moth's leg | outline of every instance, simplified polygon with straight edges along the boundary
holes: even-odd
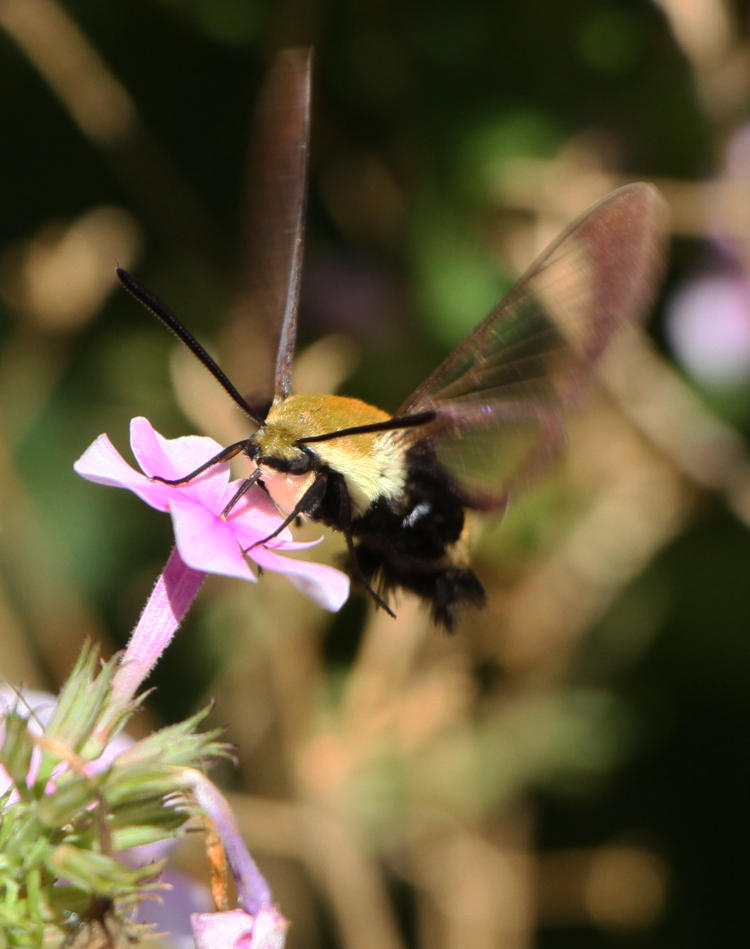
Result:
[[[396,615],[385,600],[372,586],[360,567],[359,560],[351,528],[352,517],[350,497],[344,483],[338,485],[337,498],[338,505],[337,516],[337,524],[344,534],[349,554],[349,560],[355,580],[362,585],[378,606],[386,611],[392,617],[396,619]]]
[[[229,460],[234,457],[244,448],[247,443],[247,439],[233,443],[205,462],[193,471],[186,475],[177,479],[167,479],[157,475],[150,476],[153,480],[157,480],[163,483],[171,485],[178,485],[188,482],[209,468],[215,465]]]
[[[221,516],[226,518],[235,505],[259,479],[261,474],[261,468],[256,468],[252,475],[244,480],[235,494],[228,503],[222,512]]]
[[[351,531],[347,529],[344,533],[345,538],[350,557],[350,562],[354,576],[353,579],[360,583],[375,602],[377,606],[385,610],[386,613],[395,619],[396,615],[389,605],[372,586],[360,568],[357,551]]]
[[[320,471],[313,482],[298,501],[294,508],[274,531],[264,538],[251,545],[245,552],[265,544],[279,534],[299,516],[303,514],[310,514],[317,508],[325,493],[328,481],[325,471]]]

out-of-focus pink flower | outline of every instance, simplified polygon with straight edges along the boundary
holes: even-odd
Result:
[[[206,573],[215,573],[251,581],[257,580],[247,563],[247,556],[262,568],[284,574],[294,586],[324,608],[334,611],[340,608],[348,596],[349,581],[345,574],[329,566],[280,556],[277,551],[292,551],[312,546],[292,541],[287,529],[263,546],[252,547],[279,526],[280,516],[267,495],[257,486],[250,489],[224,518],[222,512],[240,487],[241,481],[230,481],[228,464],[215,465],[187,484],[169,485],[151,478],[155,475],[169,479],[176,479],[195,469],[222,449],[209,437],[189,436],[172,439],[163,438],[145,418],[134,418],[131,423],[131,449],[142,471],[137,471],[122,458],[106,435],[99,436],[74,465],[75,472],[89,480],[130,490],[155,509],[171,513],[179,556],[189,568]]]
[[[191,923],[197,949],[283,949],[286,939],[287,921],[274,905],[270,888],[246,847],[235,818],[226,800],[217,787],[199,772],[193,772],[191,789],[194,800],[212,824],[222,843],[228,864],[233,875],[239,908],[227,911],[191,915]]]
[[[725,145],[721,170],[717,180],[719,197],[712,189],[706,207],[708,245],[704,253],[705,259],[695,275],[676,289],[666,303],[666,333],[677,358],[696,379],[710,386],[731,386],[750,382],[750,284],[747,255],[738,236],[734,195],[745,196],[750,169],[750,123],[735,129]]]
[[[288,922],[271,906],[262,908],[255,917],[242,910],[237,909],[219,913],[193,914],[191,920],[196,949],[284,949]]]
[[[51,718],[56,706],[56,698],[49,693],[29,689],[17,690],[7,685],[0,684],[0,748],[5,740],[4,717],[12,711],[27,719],[28,729],[32,734],[40,735]],[[27,786],[33,785],[37,775],[41,753],[38,748],[32,753],[27,780]],[[13,782],[4,767],[0,764],[0,796],[11,788]],[[18,792],[14,788],[5,804],[13,804],[19,800]]]
[[[666,310],[666,328],[668,337],[678,359],[693,376],[710,385],[729,385],[748,381],[750,377],[750,287],[742,272],[720,271],[699,277],[685,284],[676,291],[668,302]]]

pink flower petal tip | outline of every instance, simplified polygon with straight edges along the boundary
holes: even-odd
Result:
[[[192,914],[191,921],[196,949],[283,949],[286,940],[287,920],[271,905],[262,907],[255,917],[239,909],[218,913]]]

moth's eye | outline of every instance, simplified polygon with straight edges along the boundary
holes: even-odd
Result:
[[[303,452],[289,459],[287,463],[288,464],[287,471],[292,474],[303,474],[309,472],[314,466],[314,459],[313,454],[303,450]]]
[[[316,467],[316,456],[310,452],[297,452],[290,456],[259,455],[257,451],[253,459],[257,465],[280,472],[296,475],[308,473]]]
[[[254,462],[257,458],[260,449],[257,443],[251,437],[247,442],[244,451]]]

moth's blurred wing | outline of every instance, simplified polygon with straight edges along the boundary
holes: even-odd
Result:
[[[556,454],[564,438],[562,415],[578,398],[595,362],[622,327],[643,315],[652,297],[661,268],[664,202],[653,186],[636,182],[611,193],[568,227],[541,255],[485,320],[429,377],[399,409],[398,416],[434,409],[437,418],[430,425],[394,434],[407,444],[428,439],[442,462],[476,506],[490,508],[504,505],[509,495],[539,472]]]
[[[269,71],[255,112],[251,139],[250,170],[247,223],[247,253],[244,278],[248,322],[252,325],[253,345],[242,349],[247,353],[262,351],[261,359],[252,359],[252,400],[263,404],[289,395],[291,366],[294,353],[304,240],[304,221],[310,124],[312,50],[306,49],[285,49],[277,55]],[[273,357],[268,352],[269,343],[273,348]]]

